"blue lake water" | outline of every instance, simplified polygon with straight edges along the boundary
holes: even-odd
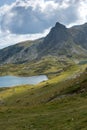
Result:
[[[38,76],[27,77],[23,77],[9,76],[1,76],[0,79],[0,87],[10,87],[20,85],[30,84],[34,85],[40,83],[40,82],[48,80],[47,76],[45,75],[42,75]]]

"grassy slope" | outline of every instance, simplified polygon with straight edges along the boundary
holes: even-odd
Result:
[[[29,106],[23,107],[4,107],[0,109],[0,129],[2,130],[6,129],[4,130],[87,130],[87,96],[77,95],[79,96],[73,96],[68,98],[60,99],[54,102],[50,102],[50,103],[44,105],[40,105],[36,107],[27,107]]]
[[[6,99],[11,96],[12,96],[10,99],[11,99],[13,103],[13,99],[11,98],[13,97],[14,99],[15,95],[17,96],[18,94],[19,98],[21,95],[21,99],[23,99],[25,103],[25,101],[26,101],[24,97],[22,96],[24,95],[26,97],[25,95],[31,96],[27,98],[29,98],[28,101],[31,100],[32,103],[32,99],[39,101],[38,99],[40,98],[41,101],[41,97],[42,95],[42,100],[44,96],[45,98],[54,93],[57,91],[58,91],[58,93],[63,89],[65,89],[63,88],[68,86],[66,85],[71,86],[74,82],[74,81],[76,82],[74,78],[74,77],[78,75],[79,72],[84,70],[83,67],[77,66],[72,66],[74,67],[69,67],[68,70],[66,70],[60,74],[60,75],[48,80],[48,81],[40,83],[41,84],[35,85],[31,85],[33,86],[27,85],[25,85],[21,87],[14,87],[7,89],[5,90],[7,91],[2,91],[0,95],[1,98],[3,99],[7,98]],[[69,77],[70,79],[70,85],[69,82]],[[67,83],[68,81],[68,85]],[[35,102],[36,104],[36,101]]]
[[[61,73],[61,75],[47,81],[48,82],[43,82],[38,85],[34,86],[25,85],[25,86],[11,88],[1,91],[0,96],[2,103],[1,101],[0,114],[0,129],[3,130],[3,129],[8,130],[87,130],[87,124],[86,126],[87,120],[87,91],[86,93],[87,87],[87,73],[85,72],[81,73],[79,72],[83,71],[86,66],[74,66],[65,71]]]
[[[8,64],[1,66],[0,67],[0,75],[14,75],[25,76],[29,76],[42,74],[46,74],[51,76],[53,75],[54,77],[54,74],[58,74],[59,72],[64,71],[62,70],[72,65],[73,63],[74,65],[73,61],[69,60],[70,59],[63,58],[62,60],[59,58],[52,56],[47,56],[49,57],[45,57],[38,61],[34,61],[30,63],[20,64]]]

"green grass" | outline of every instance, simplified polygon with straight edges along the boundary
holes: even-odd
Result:
[[[22,105],[20,106],[26,105],[28,104],[34,106],[32,105],[36,105],[47,102],[52,99],[56,98],[56,97],[66,93],[72,93],[69,91],[73,91],[73,89],[77,89],[80,83],[81,82],[85,80],[86,80],[86,73],[83,72],[80,76],[79,78],[78,74],[81,73],[79,72],[84,70],[81,65],[81,67],[80,67],[76,66],[74,66],[65,71],[60,74],[60,75],[48,80],[48,81],[40,83],[41,84],[35,85],[27,85],[16,87],[14,87],[1,91],[0,95],[0,99],[5,102],[3,103],[10,106],[13,105]],[[75,87],[74,85],[75,83]]]
[[[87,130],[87,79],[87,73],[85,68],[87,67],[86,65],[78,66],[79,65],[75,65],[69,67],[60,73],[60,75],[55,76],[45,82],[43,82],[37,85],[30,85],[18,86],[10,88],[5,89],[0,89],[0,130]]]
[[[59,75],[59,73],[60,73],[70,66],[74,65],[73,61],[68,60],[70,59],[66,59],[66,58],[61,60],[61,59],[56,57],[50,56],[46,57],[45,57],[38,61],[33,61],[29,63],[19,64],[6,64],[2,66],[0,66],[0,73],[1,77],[3,75],[10,75],[25,76],[29,76],[36,75],[45,74],[49,76],[49,77],[53,77],[57,75]]]
[[[60,74],[60,75],[48,80],[48,81],[40,83],[41,84],[35,85],[26,85],[19,87],[13,87],[1,92],[0,97],[2,100],[7,99],[5,100],[10,100],[6,103],[16,105],[17,101],[20,100],[20,104],[18,105],[22,104],[20,105],[24,104],[23,105],[29,104],[33,105],[31,104],[37,104],[43,102],[47,102],[50,98],[54,96],[54,98],[56,94],[59,95],[61,91],[62,91],[67,88],[71,86],[76,82],[75,79],[72,78],[77,75],[78,75],[78,74],[81,69],[81,68],[77,66],[72,66],[74,67],[69,68]],[[79,80],[79,79],[80,78],[76,79]],[[69,79],[70,77],[70,81]]]
[[[14,107],[1,107],[0,110],[0,129],[2,130],[6,129],[4,130],[87,130],[87,104],[87,96],[78,95],[78,96],[67,97],[63,99],[56,100],[55,102],[48,103],[43,105],[39,105],[35,107],[21,106],[23,107],[18,106]]]

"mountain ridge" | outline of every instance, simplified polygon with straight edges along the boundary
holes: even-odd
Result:
[[[78,60],[82,58],[87,58],[87,40],[86,36],[87,32],[87,25],[86,23],[82,25],[74,26],[70,28],[66,28],[65,26],[58,22],[57,22],[54,27],[53,27],[45,38],[38,39],[34,41],[28,41],[24,42],[14,45],[7,47],[1,50],[0,51],[0,64],[6,64],[17,63],[17,64],[21,63],[30,62],[34,60],[39,60],[43,57],[45,56],[45,57],[49,55],[54,56],[52,55],[59,57],[63,56],[74,59],[78,59]]]

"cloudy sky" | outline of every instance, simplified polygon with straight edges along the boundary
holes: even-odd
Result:
[[[83,24],[83,23],[87,22],[87,0],[0,0],[0,49],[7,46],[14,44],[18,42],[23,41],[30,39],[34,39],[45,36],[49,31],[51,27],[55,25],[56,22],[59,22],[67,26],[68,27],[79,24]]]

